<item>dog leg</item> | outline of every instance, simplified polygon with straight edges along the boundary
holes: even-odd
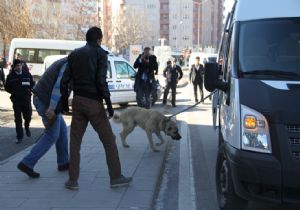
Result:
[[[128,125],[124,127],[123,126],[123,130],[120,134],[121,139],[123,147],[127,148],[131,147],[126,143],[126,139],[128,135],[132,132],[135,126],[133,125]]]
[[[161,136],[160,132],[157,132],[155,133],[160,140],[160,143],[157,143],[156,146],[160,146],[164,144],[165,142],[164,138]]]
[[[156,149],[154,145],[152,137],[152,133],[147,132],[147,135],[150,147],[151,148],[153,152],[158,152],[161,150]]]

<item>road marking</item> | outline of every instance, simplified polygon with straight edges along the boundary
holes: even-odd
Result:
[[[191,210],[195,210],[196,208],[196,203],[194,179],[193,166],[192,152],[191,145],[191,138],[190,138],[188,126],[186,122],[182,122],[181,129],[182,139],[180,145],[180,153],[179,174],[179,194],[178,209],[180,210],[184,210],[186,209]]]

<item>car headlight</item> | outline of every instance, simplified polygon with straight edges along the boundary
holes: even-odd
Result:
[[[268,123],[265,117],[260,113],[246,106],[242,105],[241,106],[241,111],[242,133],[241,140],[242,138],[241,145],[242,149],[247,150],[258,152],[266,153],[270,153],[272,152],[271,145],[269,127]]]

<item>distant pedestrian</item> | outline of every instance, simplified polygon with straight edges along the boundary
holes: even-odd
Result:
[[[5,84],[5,76],[4,69],[6,66],[6,61],[4,57],[0,58],[0,88],[4,88]]]
[[[90,122],[96,132],[97,132],[106,152],[106,159],[109,171],[111,187],[116,187],[128,185],[131,182],[132,178],[126,178],[121,173],[121,168],[116,141],[103,104],[103,100],[105,100],[110,118],[115,114],[111,104],[110,93],[106,79],[107,75],[108,61],[107,52],[100,47],[103,36],[100,28],[96,27],[92,27],[87,32],[86,36],[87,44],[83,47],[75,50],[69,55],[68,60],[70,68],[69,70],[65,72],[62,84],[62,92],[65,99],[68,99],[68,85],[71,80],[73,84],[74,97],[72,103],[72,117],[70,137],[70,157],[69,180],[65,183],[65,187],[72,190],[77,190],[79,187],[78,182],[80,167],[80,151],[82,139],[88,124]]]
[[[158,65],[156,56],[152,55],[150,51],[150,47],[145,47],[143,53],[139,55],[134,64],[134,68],[138,69],[136,76],[134,87],[134,89],[136,93],[136,98],[138,106],[141,107],[145,108],[150,109],[151,103],[150,99],[151,93],[154,87],[155,75],[156,74],[158,74]]]
[[[167,103],[167,99],[170,89],[172,90],[172,106],[175,107],[176,107],[176,88],[179,81],[180,80],[182,79],[183,75],[183,73],[181,67],[176,64],[176,58],[171,58],[171,62],[169,63],[168,64],[163,73],[163,74],[166,79],[166,86],[164,91],[163,104],[165,104]]]
[[[5,90],[11,94],[10,98],[12,102],[13,106],[15,121],[16,127],[17,139],[16,144],[20,144],[24,136],[22,122],[23,122],[22,117],[23,114],[24,123],[26,134],[29,138],[32,135],[29,128],[32,114],[31,97],[31,91],[34,85],[34,82],[32,76],[29,72],[22,70],[22,64],[20,60],[16,59],[13,62],[13,70],[8,74],[5,86]]]
[[[203,91],[204,73],[204,68],[202,64],[200,62],[200,57],[196,57],[195,62],[196,63],[191,66],[189,78],[193,85],[195,101],[196,103],[199,101],[198,98],[197,89],[199,88],[200,93],[201,97],[201,100],[203,100],[204,95]]]
[[[66,124],[61,114],[63,106],[69,105],[60,103],[66,100],[61,100],[60,88],[60,84],[64,71],[68,68],[67,63],[67,59],[63,58],[53,63],[45,72],[33,90],[34,95],[33,102],[38,113],[42,118],[43,123],[45,127],[45,131],[38,141],[31,150],[18,165],[19,170],[25,173],[30,177],[37,178],[41,175],[34,171],[34,167],[40,158],[50,149],[52,145],[56,144],[58,171],[65,171],[69,169],[68,146],[68,133]]]

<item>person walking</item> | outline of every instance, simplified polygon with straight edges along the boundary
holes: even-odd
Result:
[[[33,102],[39,115],[41,116],[45,129],[43,134],[31,150],[17,166],[19,170],[25,173],[32,178],[36,178],[40,177],[40,174],[34,171],[34,167],[40,158],[50,149],[52,145],[56,145],[58,171],[67,171],[69,167],[68,142],[68,132],[66,124],[61,113],[63,106],[68,106],[68,104],[62,104],[62,101],[60,91],[60,83],[64,72],[68,67],[66,57],[53,63],[45,72],[33,90],[34,95]]]
[[[97,27],[91,27],[86,34],[86,39],[87,43],[84,47],[74,50],[68,57],[68,61],[70,69],[64,73],[61,90],[64,97],[66,100],[68,97],[68,85],[72,80],[74,97],[72,103],[72,118],[70,136],[70,157],[69,178],[65,184],[65,188],[73,190],[78,190],[79,188],[78,182],[80,166],[80,150],[82,139],[88,124],[90,122],[95,131],[97,132],[106,152],[106,158],[109,171],[110,181],[110,186],[112,187],[127,186],[132,180],[132,178],[127,178],[121,174],[121,168],[116,141],[103,104],[103,100],[105,100],[110,118],[115,114],[111,104],[110,93],[106,79],[108,66],[107,65],[108,61],[107,52],[100,47],[103,36],[101,29]]]
[[[0,57],[0,89],[4,88],[5,84],[5,76],[4,69],[6,66],[6,61],[4,57]]]
[[[32,76],[29,72],[22,70],[22,62],[18,59],[14,59],[13,64],[13,68],[8,75],[6,80],[5,87],[6,91],[11,94],[10,98],[12,102],[13,106],[15,121],[17,137],[16,144],[21,143],[24,136],[22,115],[23,115],[26,134],[29,138],[31,136],[30,127],[29,129],[32,115],[31,96],[31,91],[34,85],[34,82]]]
[[[175,107],[176,107],[176,91],[177,83],[182,79],[183,75],[183,73],[181,67],[176,64],[176,58],[171,58],[171,62],[169,62],[163,73],[163,74],[166,79],[166,85],[163,98],[163,104],[164,106],[167,102],[167,99],[170,89],[172,90],[172,106]]]
[[[158,65],[156,56],[152,55],[150,52],[150,47],[145,47],[143,53],[139,55],[134,64],[134,68],[138,69],[136,76],[134,87],[134,89],[136,93],[136,98],[138,106],[143,108],[150,109],[151,105],[150,96],[152,91],[154,87],[155,77],[155,73],[157,76],[158,72]]]
[[[198,98],[197,89],[199,88],[200,93],[201,97],[201,100],[203,100],[204,95],[203,91],[204,73],[204,68],[202,64],[200,64],[200,57],[196,57],[195,62],[191,67],[189,78],[191,83],[193,84],[194,94],[196,104],[198,101],[199,103]]]

